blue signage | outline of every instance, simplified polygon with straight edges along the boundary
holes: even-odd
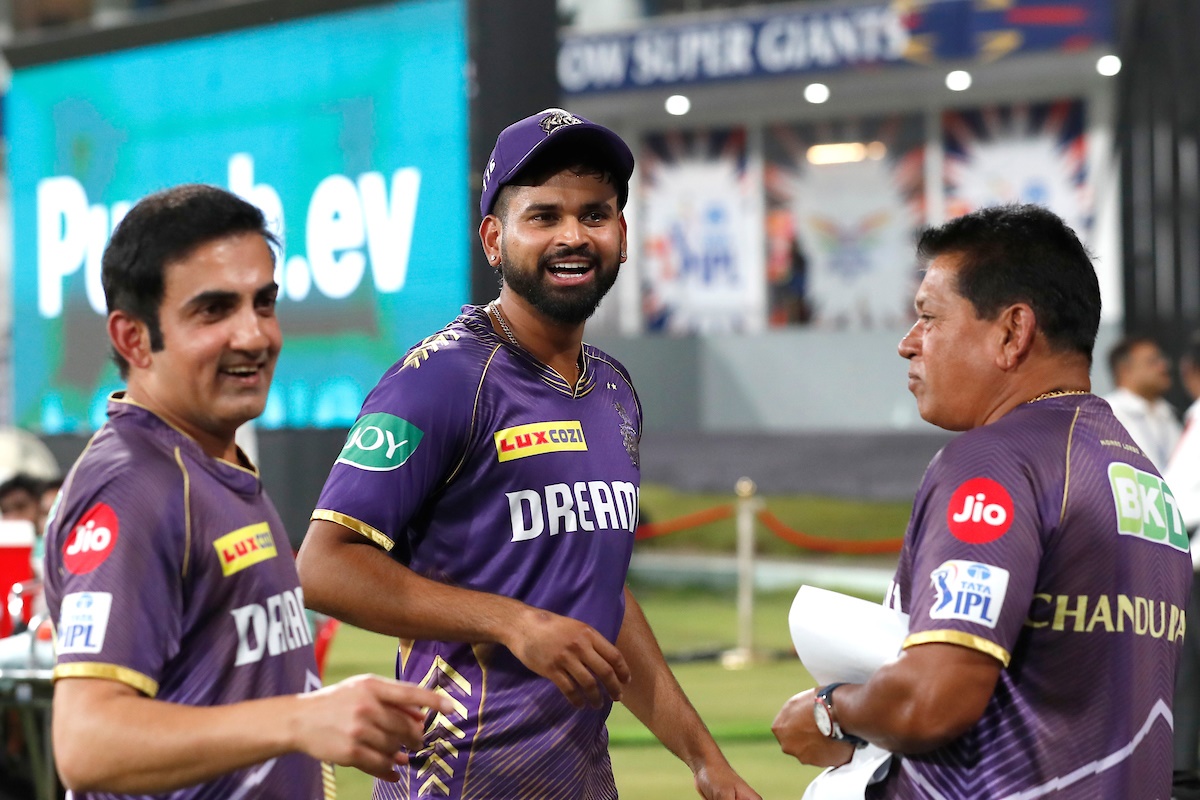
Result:
[[[15,70],[5,107],[14,227],[14,418],[17,424],[47,433],[87,431],[103,421],[106,395],[122,384],[108,356],[99,260],[109,235],[133,202],[156,189],[198,181],[223,186],[259,205],[282,237],[276,275],[281,287],[278,309],[285,340],[262,427],[349,426],[369,388],[409,346],[453,317],[469,295],[468,107],[464,69],[467,63],[464,0],[413,0]]]
[[[979,3],[972,0],[910,0],[811,10],[782,12],[649,27],[635,32],[566,36],[560,46],[557,67],[560,86],[565,93],[616,91],[791,74],[815,73],[962,58],[996,59],[1017,51],[1048,49],[1077,49],[1113,40],[1112,0],[1063,1],[1013,0]]]

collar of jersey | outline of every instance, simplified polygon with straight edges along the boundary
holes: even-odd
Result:
[[[484,339],[504,348],[537,375],[540,380],[563,395],[570,397],[581,397],[589,393],[594,387],[596,378],[591,358],[588,354],[586,346],[581,347],[581,371],[578,383],[574,388],[554,370],[536,358],[522,347],[515,345],[497,333],[492,325],[485,306],[472,306],[470,312],[462,316],[463,323],[477,335]]]
[[[232,470],[235,482],[238,474],[252,477],[257,484],[261,477],[256,467],[248,467],[208,455],[195,439],[147,407],[128,398],[123,390],[110,393],[108,414],[110,418],[125,414],[130,414],[145,424],[165,427],[179,436],[186,445],[194,458],[209,467],[211,471],[219,475],[226,470]],[[231,488],[241,488],[235,485]]]

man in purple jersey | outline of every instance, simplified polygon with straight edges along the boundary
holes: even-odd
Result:
[[[965,431],[934,458],[919,489],[888,602],[909,614],[909,634],[897,660],[881,668],[864,684],[835,684],[799,694],[786,703],[773,725],[784,751],[807,763],[829,766],[845,763],[863,739],[898,754],[881,781],[868,788],[868,798],[1168,798],[1171,790],[1173,686],[1182,644],[1191,571],[1187,536],[1170,490],[1103,400],[1089,393],[1091,356],[1100,315],[1098,284],[1087,253],[1071,230],[1046,209],[1028,205],[984,209],[925,232],[918,249],[928,268],[916,297],[917,321],[898,347],[909,365],[909,385],[924,419],[948,430]]]
[[[634,157],[613,132],[556,108],[513,123],[500,134],[483,176],[480,235],[485,253],[502,277],[500,297],[485,307],[466,306],[458,318],[408,351],[369,394],[321,495],[299,558],[301,578],[312,606],[357,625],[401,638],[396,673],[454,700],[455,712],[428,719],[424,742],[397,785],[376,784],[375,798],[518,798],[601,800],[616,797],[604,726],[613,700],[621,700],[693,771],[698,792],[706,798],[758,798],[731,768],[671,674],[643,614],[624,584],[638,518],[640,406],[626,370],[606,354],[582,342],[584,324],[615,280],[626,246],[625,204]]]
[[[289,540],[252,464],[234,444],[236,428],[262,411],[282,340],[275,310],[273,239],[258,209],[220,188],[183,185],[143,199],[122,220],[104,254],[102,274],[113,355],[128,388],[109,399],[109,418],[68,474],[49,524],[45,575],[48,604],[58,632],[52,731],[58,770],[76,800],[154,795],[178,800],[316,800],[333,796],[333,771],[321,761],[352,765],[395,781],[405,748],[420,742],[422,705],[449,712],[449,703],[426,690],[367,675],[321,690]]]

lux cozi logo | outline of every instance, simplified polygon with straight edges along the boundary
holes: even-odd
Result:
[[[580,421],[554,421],[528,424],[505,429],[495,432],[494,437],[499,463],[550,452],[583,451],[588,450]]]
[[[277,553],[268,523],[262,522],[238,529],[215,540],[213,545],[218,555],[223,575],[227,577],[255,564],[275,557]]]

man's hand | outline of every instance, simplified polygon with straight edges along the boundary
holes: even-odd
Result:
[[[572,705],[581,709],[585,704],[596,708],[602,705],[605,691],[613,701],[619,701],[631,675],[624,658],[618,649],[593,628],[582,622],[535,608],[530,608],[519,620],[503,643],[530,670],[552,681]]]
[[[816,689],[812,689],[792,697],[786,702],[773,722],[772,731],[779,742],[784,753],[796,757],[801,763],[823,767],[839,766],[849,762],[854,752],[854,745],[829,739],[817,729],[813,714]]]
[[[403,749],[418,750],[423,746],[424,708],[448,714],[454,709],[449,699],[417,686],[374,675],[359,675],[309,694],[298,696],[298,711],[293,728],[296,737],[295,748],[321,760],[345,766],[352,766],[381,779],[394,782],[399,778],[395,765],[408,763],[408,755]]]
[[[728,763],[722,760],[722,764],[711,767],[703,766],[695,770],[694,776],[697,792],[707,800],[761,800],[760,796],[743,780],[734,771]]]

